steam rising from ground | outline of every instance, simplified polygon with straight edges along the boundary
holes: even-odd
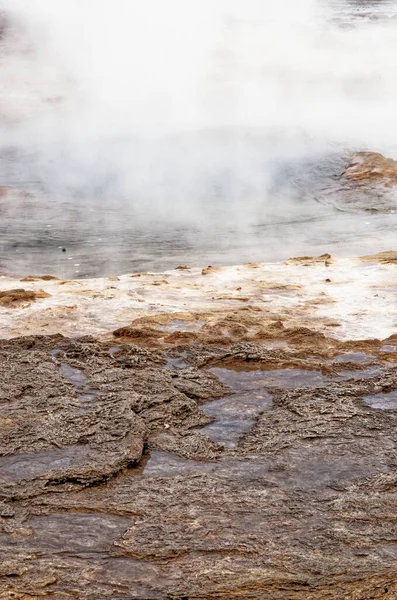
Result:
[[[393,147],[397,121],[395,102],[397,87],[397,25],[393,19],[353,18],[355,3],[324,4],[311,0],[275,2],[268,0],[2,0],[3,10],[10,15],[10,28],[3,34],[0,73],[1,146],[15,145],[24,150],[26,169],[52,190],[121,196],[132,202],[152,203],[159,213],[190,213],[198,201],[212,201],[221,195],[245,214],[244,202],[263,205],[274,198],[275,177],[281,163],[289,163],[327,151],[331,147],[367,148],[384,151]],[[391,5],[387,10],[392,17],[395,13]],[[374,11],[382,11],[383,2]]]

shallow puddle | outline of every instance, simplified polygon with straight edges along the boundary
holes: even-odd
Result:
[[[203,411],[208,417],[213,417],[214,421],[200,430],[203,434],[207,435],[215,442],[220,443],[229,448],[236,447],[241,437],[250,431],[259,415],[272,407],[272,398],[266,388],[275,387],[288,390],[303,387],[321,387],[332,382],[343,381],[352,378],[359,380],[375,376],[380,371],[379,367],[371,367],[364,370],[343,372],[339,376],[331,377],[323,375],[318,371],[291,368],[275,370],[238,371],[221,368],[213,368],[209,370],[215,375],[235,393],[229,396],[210,402],[201,407]]]
[[[285,350],[289,349],[289,344],[286,342],[279,341],[271,342],[267,342],[267,341],[262,344],[268,349],[275,350]]]
[[[112,356],[113,356],[121,349],[120,346],[111,346],[108,351],[111,357]]]
[[[353,363],[363,363],[368,361],[372,357],[362,352],[346,352],[348,353],[341,354],[332,359],[332,363],[342,363],[346,362]]]
[[[324,376],[318,371],[299,369],[283,369],[266,371],[262,370],[252,371],[238,371],[220,368],[213,368],[209,370],[236,393],[208,403],[202,406],[202,410],[207,416],[212,417],[215,421],[199,430],[203,434],[208,435],[210,439],[229,448],[236,447],[241,437],[252,429],[258,416],[264,411],[272,408],[272,398],[266,388],[276,387],[288,390],[303,387],[321,387],[332,382],[338,382],[353,378],[359,380],[373,377],[380,372],[380,368],[376,366],[363,370],[353,371],[346,371],[335,377]]]
[[[374,409],[397,410],[397,389],[388,393],[382,393],[365,396],[363,399],[365,403]]]
[[[306,490],[320,487],[335,486],[339,482],[347,483],[357,479],[388,471],[387,465],[378,462],[377,458],[369,455],[358,458],[352,455],[330,457],[326,454],[318,453],[317,448],[306,448],[299,452],[287,451],[284,457],[288,467],[282,464],[276,467],[273,460],[268,461],[262,456],[256,456],[242,459],[226,457],[210,462],[202,462],[183,459],[172,453],[161,451],[153,451],[142,475],[149,477],[188,477],[200,474],[211,475],[229,480],[238,485],[259,484],[265,487],[279,486],[289,489],[297,489]]]
[[[74,446],[34,453],[5,456],[0,458],[0,479],[9,482],[14,482],[25,479],[33,479],[51,471],[68,468],[69,466],[83,464],[89,455],[89,447],[85,445],[74,445]]]
[[[382,346],[380,349],[381,352],[390,353],[396,352],[396,348],[395,346],[385,345],[386,346]]]
[[[77,393],[78,398],[83,401],[91,401],[95,399],[98,395],[99,391],[92,388],[87,384],[87,378],[81,369],[74,368],[65,363],[60,363],[59,370],[63,377],[69,381],[74,387]]]
[[[323,375],[318,371],[290,368],[273,370],[238,371],[222,368],[214,368],[210,371],[217,376],[222,382],[236,392],[244,392],[269,387],[277,387],[285,389],[293,389],[299,387],[319,387],[324,385],[335,379]]]
[[[263,390],[254,390],[244,394],[238,394],[230,396],[210,402],[202,406],[202,410],[206,415],[216,420],[200,430],[200,432],[208,436],[215,442],[220,443],[227,447],[231,448],[236,446],[240,438],[252,428],[258,415],[264,411],[270,409],[272,405],[272,400],[270,394]]]
[[[372,366],[365,369],[355,370],[350,370],[342,371],[338,377],[337,375],[334,379],[337,381],[344,381],[350,379],[354,379],[358,380],[369,379],[378,376],[382,371],[382,367],[378,366]]]
[[[169,358],[166,363],[165,368],[170,370],[177,369],[182,369],[187,367],[187,365],[182,359],[178,358]]]
[[[59,370],[64,377],[77,388],[85,385],[86,381],[86,377],[80,369],[73,368],[65,363],[60,363]]]
[[[167,357],[167,362],[165,366],[165,368],[170,370],[177,369],[182,369],[187,367],[188,366],[185,360],[187,357],[187,352],[183,351],[179,356],[175,357]]]
[[[191,321],[187,321],[179,319],[175,319],[164,325],[156,325],[157,329],[171,333],[176,332],[195,332],[200,331],[204,324],[204,321],[198,320]]]
[[[312,387],[322,387],[331,383],[335,383],[349,379],[367,379],[379,375],[382,369],[378,366],[372,366],[365,369],[341,371],[339,375],[332,376],[324,375],[319,371],[304,369],[284,368],[286,369],[264,370],[240,371],[222,368],[212,368],[211,372],[217,376],[222,382],[236,392],[245,392],[249,390],[255,390],[268,387],[275,387],[288,390],[290,389]]]

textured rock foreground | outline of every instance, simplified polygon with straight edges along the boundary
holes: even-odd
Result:
[[[0,598],[183,599],[192,598],[359,599],[397,597],[397,343],[395,310],[391,301],[397,273],[397,254],[390,253],[348,261],[334,261],[329,257],[294,259],[283,265],[260,265],[200,271],[180,270],[160,275],[123,276],[113,281],[68,282],[35,276],[21,282],[2,279],[1,290],[45,291],[0,306],[0,318],[7,338],[0,341],[0,484]],[[52,335],[37,335],[43,328]],[[17,338],[24,331],[33,334]]]

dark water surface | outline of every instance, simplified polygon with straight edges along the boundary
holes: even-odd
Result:
[[[194,204],[194,213],[202,212],[197,219],[175,213],[168,217],[161,208],[159,217],[155,218],[157,207],[151,205],[146,216],[134,202],[101,196],[94,200],[87,198],[56,198],[36,193],[36,197],[0,199],[0,265],[3,271],[20,275],[37,274],[50,274],[62,277],[96,277],[139,271],[159,271],[183,264],[198,266],[209,264],[237,264],[252,261],[264,262],[281,260],[298,255],[317,255],[326,252],[339,256],[364,254],[394,248],[397,219],[392,192],[388,191],[387,195],[344,189],[335,173],[335,160],[326,157],[321,170],[308,162],[301,166],[302,174],[299,178],[286,168],[282,183],[275,181],[273,194],[265,195],[263,206],[255,199],[250,202],[238,201],[229,204],[226,193],[220,198],[209,194],[208,198]]]
[[[353,147],[338,147],[314,142],[301,133],[250,130],[198,132],[145,143],[145,148],[129,141],[109,140],[95,156],[95,170],[91,171],[66,151],[61,151],[44,165],[34,154],[14,148],[0,154],[0,185],[22,188],[33,195],[24,198],[21,194],[0,197],[0,271],[17,275],[50,274],[66,278],[106,276],[139,271],[159,271],[180,265],[235,264],[251,261],[265,262],[282,260],[291,256],[330,253],[337,256],[364,254],[394,248],[397,223],[397,191],[376,188],[358,189],[346,184],[341,177]],[[360,27],[362,23],[394,22],[397,13],[395,1],[369,1],[333,1],[329,20],[341,27]],[[113,167],[119,156],[126,165],[131,164],[128,191],[120,185]],[[73,188],[72,182],[75,175],[79,183]],[[156,160],[144,159],[156,154]]]

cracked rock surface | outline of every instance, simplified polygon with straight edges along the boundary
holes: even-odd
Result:
[[[87,337],[72,340],[58,335],[0,341],[1,402],[0,437],[0,598],[181,599],[191,598],[358,599],[397,597],[397,495],[396,424],[397,354],[394,340],[342,342],[307,334],[293,337],[278,349],[262,343],[240,343],[223,347],[196,344],[165,349],[141,347],[127,342],[115,346]]]

